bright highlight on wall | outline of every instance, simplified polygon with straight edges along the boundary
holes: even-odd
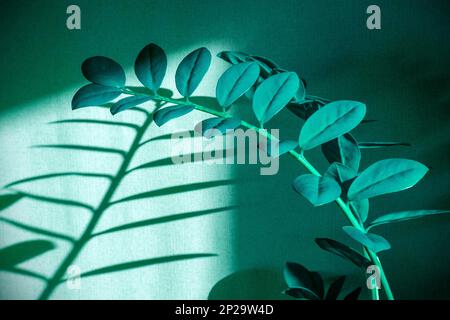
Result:
[[[233,258],[233,167],[223,165],[213,166],[196,163],[173,165],[170,158],[172,140],[166,139],[173,131],[188,130],[205,116],[193,112],[189,117],[160,128],[152,123],[141,139],[144,143],[137,150],[120,180],[110,202],[104,211],[93,232],[94,236],[85,245],[74,262],[75,268],[83,274],[79,287],[60,283],[49,298],[86,299],[132,298],[149,299],[205,299],[214,284],[230,272]],[[107,109],[92,108],[70,111],[70,101],[78,85],[25,105],[11,107],[0,119],[0,142],[2,149],[1,167],[0,184],[4,186],[18,180],[1,193],[18,192],[24,196],[17,202],[2,211],[0,217],[0,248],[31,240],[47,240],[54,243],[54,249],[18,265],[17,270],[0,272],[0,298],[36,299],[45,288],[44,278],[51,278],[76,241],[83,234],[93,215],[89,208],[98,209],[125,159],[136,135],[147,116],[142,112],[130,110],[113,117]],[[212,95],[217,79],[227,64],[214,63],[195,95]],[[175,90],[173,78],[177,64],[191,47],[174,54],[169,52],[168,81],[163,83],[163,87]],[[207,45],[213,54],[223,50],[223,45]],[[130,68],[128,85],[138,85]],[[153,107],[151,102],[142,106],[149,111]],[[32,177],[37,179],[20,181]]]

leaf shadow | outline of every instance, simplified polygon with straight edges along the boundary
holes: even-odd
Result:
[[[92,214],[90,222],[100,216],[112,205],[135,200],[165,196],[230,185],[235,182],[231,180],[224,180],[200,182],[181,185],[176,185],[136,194],[112,202],[112,196],[125,176],[132,171],[147,168],[151,168],[174,164],[169,157],[145,163],[138,168],[130,169],[129,165],[134,155],[139,148],[152,142],[171,139],[173,134],[165,134],[145,140],[141,139],[152,121],[152,113],[141,107],[136,107],[129,110],[146,114],[146,120],[140,125],[125,121],[80,119],[66,119],[49,122],[49,124],[63,126],[76,124],[87,125],[98,125],[129,128],[135,131],[135,138],[131,141],[127,150],[79,144],[50,144],[34,145],[29,148],[52,149],[64,151],[77,151],[90,152],[94,154],[113,154],[120,155],[122,159],[119,169],[115,175],[92,172],[59,172],[37,175],[16,180],[6,184],[4,188],[14,193],[0,196],[0,211],[13,205],[21,199],[29,199],[51,204],[72,207],[88,210]],[[71,243],[72,247],[51,277],[47,277],[31,270],[26,270],[17,266],[22,261],[26,261],[55,248],[54,242],[44,240],[34,240],[29,243],[18,243],[6,248],[0,249],[0,270],[45,281],[46,285],[39,298],[47,299],[59,284],[64,281],[68,263],[77,257],[83,248],[93,237],[128,230],[204,216],[234,209],[235,205],[205,210],[191,211],[138,221],[128,223],[95,233],[91,230],[87,237],[83,235],[89,228],[90,221],[79,239],[75,237],[7,217],[0,217],[0,222],[31,233],[37,235]],[[79,201],[56,197],[36,194],[32,192],[17,190],[14,187],[24,184],[32,184],[39,181],[50,181],[65,177],[79,177],[87,179],[107,179],[109,183],[109,188],[97,207]],[[190,254],[178,254],[121,263],[89,271],[80,276],[87,277],[140,268],[157,264],[218,256],[213,253],[194,253]],[[174,92],[162,88],[158,93],[167,96],[172,96]],[[187,130],[185,134],[194,135],[194,130]],[[106,109],[111,107],[111,103],[99,107]],[[133,88],[133,90],[147,90],[140,88]]]

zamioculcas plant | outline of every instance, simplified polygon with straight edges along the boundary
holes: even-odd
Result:
[[[333,101],[306,94],[306,81],[293,72],[285,70],[269,59],[238,52],[220,52],[217,56],[233,65],[218,78],[216,89],[216,98],[220,109],[194,103],[190,99],[208,70],[211,62],[211,55],[207,48],[200,48],[187,55],[179,64],[175,74],[176,88],[182,97],[177,99],[164,95],[160,87],[166,72],[167,60],[164,50],[154,44],[149,44],[139,54],[135,63],[135,74],[145,88],[126,87],[123,71],[118,64],[109,58],[97,57],[89,59],[82,64],[83,73],[92,83],[80,89],[75,95],[72,102],[73,109],[106,104],[123,94],[128,96],[111,104],[110,112],[115,114],[149,101],[169,105],[153,111],[153,119],[158,126],[196,110],[213,116],[196,126],[208,139],[212,128],[216,134],[224,134],[239,127],[254,130],[268,140],[275,140],[279,150],[277,156],[291,155],[309,172],[294,179],[292,187],[315,207],[335,202],[351,224],[342,229],[351,238],[362,246],[362,253],[332,239],[316,239],[317,244],[323,249],[343,257],[360,267],[377,266],[380,272],[382,287],[388,299],[395,299],[378,255],[382,251],[390,249],[390,244],[385,238],[372,232],[373,228],[383,224],[413,219],[446,212],[442,210],[424,210],[389,213],[367,223],[370,198],[407,189],[419,182],[429,170],[425,165],[413,160],[397,158],[379,161],[360,171],[361,149],[386,147],[407,144],[399,142],[358,142],[350,132],[361,123],[365,121],[366,105],[360,102],[347,100]],[[305,121],[296,140],[279,141],[266,130],[267,125],[283,108],[288,108],[297,116]],[[314,272],[312,277],[307,269],[297,264],[288,264],[285,273],[289,288],[287,292],[302,298],[323,298],[323,285],[315,284],[316,292],[300,284],[299,277],[305,279],[314,278],[319,282],[320,275]],[[233,115],[230,110],[235,102],[244,94],[249,98],[257,123],[252,124]],[[331,165],[322,175],[307,159],[306,152],[319,147]],[[342,277],[330,287],[328,295],[334,298],[342,285]],[[378,290],[373,290],[373,298],[378,299]],[[349,297],[359,296],[358,290]]]
[[[209,139],[214,135],[223,134],[241,127],[255,131],[266,139],[275,142],[278,152],[274,156],[292,155],[308,173],[293,179],[293,188],[315,207],[335,202],[348,220],[349,224],[342,229],[352,239],[363,248],[359,251],[331,239],[315,239],[320,248],[337,255],[364,269],[371,265],[379,268],[382,287],[388,300],[395,298],[392,291],[378,255],[381,251],[390,249],[390,244],[386,239],[372,231],[376,226],[447,212],[440,210],[406,211],[386,214],[368,223],[370,198],[411,188],[428,172],[428,168],[419,162],[407,159],[388,159],[377,162],[364,169],[360,169],[361,149],[387,147],[406,144],[398,142],[358,142],[350,132],[361,123],[365,121],[366,105],[356,101],[333,101],[306,94],[306,81],[293,72],[285,70],[269,59],[238,52],[221,52],[217,56],[233,65],[218,78],[215,95],[220,108],[198,104],[191,98],[209,69],[212,59],[209,49],[200,48],[187,55],[179,64],[175,74],[176,88],[182,97],[175,98],[160,86],[166,74],[167,58],[164,50],[154,44],[149,44],[138,54],[134,67],[136,76],[145,87],[126,87],[125,71],[117,62],[105,57],[88,58],[82,65],[82,73],[90,83],[78,90],[72,99],[72,110],[93,106],[108,106],[113,115],[152,101],[156,107],[151,113],[140,107],[135,109],[148,115],[144,124],[137,128],[137,135],[117,175],[111,178],[111,185],[101,204],[97,208],[85,207],[93,213],[91,221],[80,239],[67,239],[75,244],[58,269],[48,281],[41,298],[48,298],[64,279],[67,269],[92,237],[97,236],[93,231],[103,212],[110,206],[120,201],[112,202],[111,198],[126,173],[132,156],[140,146],[143,135],[153,121],[159,126],[194,111],[212,115],[195,128]],[[298,264],[288,263],[285,270],[285,278],[289,288],[285,293],[297,298],[314,299],[337,299],[344,282],[344,277],[336,279],[325,293],[322,277]],[[24,272],[14,266],[18,263],[52,249],[52,243],[43,241],[33,241],[20,244],[20,248],[6,248],[0,251],[1,263],[0,268]],[[268,123],[285,107],[305,122],[300,128],[299,136],[292,140],[280,141],[266,130]],[[232,114],[232,105],[243,95],[249,98],[257,122],[253,124]],[[322,175],[307,158],[308,151],[319,147],[330,165]],[[18,200],[23,194],[6,196],[4,204],[9,205]],[[348,295],[345,299],[356,299],[360,292],[360,287]],[[193,254],[183,258],[207,257],[212,254]],[[111,271],[107,268],[89,273],[84,276]],[[129,268],[129,263],[113,267],[117,270]],[[33,254],[21,255],[25,246]],[[372,297],[378,300],[378,290],[372,290]],[[59,234],[49,234],[61,238]]]

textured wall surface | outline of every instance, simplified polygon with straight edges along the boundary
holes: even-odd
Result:
[[[360,100],[368,105],[368,118],[379,120],[359,127],[354,134],[360,141],[407,141],[413,146],[363,151],[362,168],[382,158],[399,157],[416,159],[433,169],[414,189],[372,200],[370,217],[393,211],[427,208],[440,209],[450,208],[449,185],[450,26],[448,1],[375,1],[382,9],[382,30],[370,31],[366,28],[366,9],[373,1],[249,1],[196,1],[78,0],[82,15],[82,30],[70,31],[65,27],[66,9],[72,1],[20,1],[3,4],[0,14],[1,53],[0,140],[0,185],[33,176],[64,172],[94,172],[115,175],[122,160],[119,154],[36,147],[40,145],[73,144],[128,150],[133,139],[133,131],[130,127],[71,123],[49,124],[55,121],[69,119],[87,119],[141,124],[145,119],[139,112],[126,112],[113,118],[106,109],[70,110],[71,96],[85,82],[80,71],[81,62],[89,56],[102,55],[114,58],[126,68],[131,84],[137,84],[132,71],[134,59],[141,48],[152,41],[167,50],[170,63],[164,86],[174,90],[173,75],[178,61],[195,47],[206,46],[215,54],[222,50],[235,50],[266,56],[307,79],[309,93],[333,99]],[[282,268],[285,261],[296,261],[330,276],[349,274],[353,282],[364,281],[364,275],[346,262],[317,248],[314,237],[329,237],[351,244],[340,228],[347,223],[335,205],[314,208],[292,191],[291,180],[305,171],[289,158],[282,158],[277,176],[259,176],[259,166],[206,166],[200,163],[179,166],[159,165],[133,173],[123,179],[112,200],[148,191],[169,188],[168,192],[111,207],[104,214],[97,227],[98,232],[120,225],[183,213],[211,212],[180,220],[149,225],[96,237],[82,251],[75,262],[84,272],[127,262],[185,254],[212,253],[218,256],[179,260],[93,276],[82,280],[82,290],[70,290],[62,283],[53,294],[52,298],[140,298],[144,299],[211,298],[283,298]],[[32,181],[11,187],[36,197],[26,197],[0,212],[0,248],[31,239],[46,239],[55,242],[56,249],[20,265],[24,269],[51,276],[71,247],[68,241],[37,234],[17,224],[47,229],[78,238],[91,217],[89,211],[76,206],[41,200],[55,198],[81,202],[97,207],[108,187],[108,180],[75,176],[67,176]],[[440,216],[380,228],[379,233],[391,241],[392,250],[381,254],[392,288],[399,298],[450,298],[450,216]],[[0,298],[37,298],[44,286],[42,280],[0,270]],[[130,166],[170,157],[170,141],[158,140],[138,150]],[[144,138],[190,129],[206,116],[195,114],[162,128],[151,125]],[[286,110],[270,125],[280,128],[284,137],[297,138],[301,122]],[[214,94],[216,80],[227,65],[219,59],[213,59],[213,66],[196,94],[210,96]],[[319,151],[314,149],[307,155],[322,172],[327,165]],[[242,117],[255,120],[243,99],[239,106]],[[182,185],[212,182],[200,190],[189,190]]]

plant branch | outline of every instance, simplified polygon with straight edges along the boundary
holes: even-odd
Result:
[[[169,98],[155,94],[154,99],[178,105],[183,105],[190,104],[197,110],[212,115],[225,118],[231,117],[231,115],[226,112],[219,111],[200,105],[194,103],[188,100],[176,99]],[[366,247],[363,248],[367,251],[371,261],[380,269],[381,281],[386,293],[387,298],[394,301],[394,297],[378,256]],[[341,209],[351,224],[356,228],[364,232],[366,231],[364,227],[355,216],[347,204],[340,197],[335,201]],[[294,157],[297,161],[311,173],[317,176],[321,176],[318,170],[304,157],[303,152],[296,152],[295,150],[291,150],[289,154]],[[255,131],[272,141],[274,138],[268,131],[264,129],[251,124],[245,121],[241,121],[242,126]],[[136,94],[131,92],[127,91],[126,94]]]

